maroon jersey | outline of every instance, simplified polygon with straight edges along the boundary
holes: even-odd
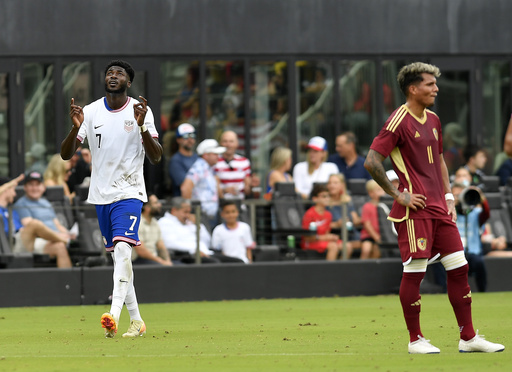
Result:
[[[426,208],[415,211],[394,202],[388,219],[398,222],[408,219],[446,218],[448,212],[444,195],[445,193],[440,164],[440,156],[442,149],[441,123],[437,115],[429,110],[425,110],[422,119],[418,118],[408,109],[406,105],[402,105],[391,114],[378,135],[374,140],[370,148],[386,157],[390,156],[394,168],[400,180],[399,191],[402,192],[406,187],[409,192],[426,196]]]

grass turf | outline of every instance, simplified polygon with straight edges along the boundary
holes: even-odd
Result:
[[[91,371],[97,369],[121,371],[398,371],[428,370],[443,371],[506,371],[512,364],[510,349],[498,354],[459,354],[458,349],[458,328],[446,295],[422,295],[422,328],[424,333],[442,352],[438,355],[408,355],[407,350],[408,337],[397,296],[231,301],[157,304],[141,304],[140,309],[149,331],[146,336],[133,339],[121,338],[129,324],[127,310],[123,310],[118,335],[113,339],[105,339],[99,321],[102,313],[109,310],[108,306],[7,308],[0,309],[0,371]],[[473,311],[475,327],[490,340],[512,346],[508,341],[512,325],[508,315],[512,304],[512,293],[473,294]]]

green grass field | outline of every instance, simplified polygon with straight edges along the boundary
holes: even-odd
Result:
[[[86,371],[101,370],[126,371],[369,371],[509,371],[512,365],[510,335],[512,327],[510,312],[512,308],[512,293],[478,293],[473,296],[473,311],[475,327],[491,341],[503,343],[508,349],[498,354],[458,354],[458,329],[446,295],[422,295],[422,326],[425,337],[442,350],[440,355],[408,355],[407,350],[408,337],[397,296],[206,302],[160,304],[141,304],[140,309],[148,328],[147,336],[135,339],[123,339],[120,335],[126,331],[129,321],[127,311],[123,310],[119,332],[115,339],[105,339],[99,322],[101,314],[108,310],[109,306],[7,308],[0,308],[0,371]]]

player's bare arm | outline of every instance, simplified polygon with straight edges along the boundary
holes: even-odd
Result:
[[[146,155],[152,164],[158,164],[160,161],[163,153],[163,149],[159,142],[154,138],[151,135],[148,130],[142,131],[143,145],[146,151]],[[147,100],[143,97],[139,95],[141,102],[134,104],[134,116],[136,120],[139,127],[143,128],[145,117],[148,110],[147,107]]]
[[[61,157],[65,160],[69,160],[73,156],[75,152],[77,147],[79,146],[79,142],[76,137],[79,129],[84,120],[84,115],[82,107],[74,104],[74,98],[71,98],[70,109],[69,115],[72,121],[73,125],[72,129],[64,140],[61,144]]]
[[[449,174],[444,158],[443,154],[440,154],[440,165],[443,182],[443,185],[445,194],[447,193],[451,193],[451,189],[450,185]],[[456,214],[455,204],[454,200],[448,200],[446,201],[448,212],[448,213],[451,217],[453,222],[456,222],[457,218],[457,212]]]
[[[416,211],[419,208],[425,208],[426,204],[426,196],[419,194],[411,194],[405,189],[401,194],[399,191],[389,180],[386,175],[386,173],[382,163],[386,158],[376,151],[370,149],[365,161],[364,165],[372,177],[383,189],[387,194],[391,196],[400,204]]]
[[[512,156],[512,116],[511,116],[507,129],[504,140],[503,148],[505,153],[510,157]]]

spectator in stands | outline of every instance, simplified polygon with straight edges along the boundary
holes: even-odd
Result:
[[[497,257],[512,257],[512,251],[506,249],[508,248],[507,238],[503,235],[496,236],[490,224],[486,222],[484,230],[481,236],[481,240],[483,244],[483,249],[486,256]]]
[[[331,228],[341,228],[345,225],[348,231],[348,243],[350,247],[347,251],[351,253],[354,249],[360,249],[360,233],[358,229],[361,223],[361,219],[357,212],[351,197],[347,191],[345,178],[342,173],[330,175],[327,187],[329,193],[330,199],[327,209],[331,214],[332,216]],[[343,219],[342,208],[343,203],[347,205],[347,215],[348,219],[344,223]]]
[[[27,154],[29,166],[28,168],[32,171],[35,171],[43,174],[47,166],[46,155],[46,147],[43,143],[36,142],[31,146],[30,150]]]
[[[272,197],[272,194],[274,190],[274,184],[282,182],[293,182],[293,177],[287,172],[291,169],[292,159],[292,151],[288,148],[282,147],[278,147],[273,150],[270,159],[270,170],[266,178],[266,192],[264,198],[269,201]]]
[[[232,200],[225,200],[221,205],[221,210],[220,214],[224,222],[214,228],[212,235],[212,249],[220,252],[225,256],[234,258],[240,262],[249,263],[253,261],[252,256],[252,250],[256,247],[252,237],[251,229],[248,224],[238,220],[239,212],[236,202]]]
[[[478,186],[482,185],[482,178],[486,174],[482,171],[487,161],[487,156],[485,152],[481,147],[476,145],[470,144],[465,148],[464,153],[464,158],[467,163],[463,166],[470,171],[472,179],[471,184]]]
[[[88,180],[90,179],[92,162],[91,153],[89,149],[82,146],[80,146],[76,151],[69,161],[70,165],[70,172],[67,181],[66,180],[70,193],[76,193],[75,189],[79,186],[83,184],[88,185]]]
[[[459,183],[454,183],[452,187],[452,194],[454,195],[457,214],[457,225],[465,251],[466,256],[469,266],[469,275],[474,274],[477,287],[479,292],[485,292],[487,287],[487,276],[484,259],[483,260],[484,252],[482,247],[481,234],[481,228],[490,217],[490,208],[484,194],[478,187],[472,186],[467,187]],[[473,199],[474,203],[468,204],[464,197],[461,201],[462,193],[466,190],[473,190],[479,193],[479,201]]]
[[[505,135],[503,146],[503,151],[510,157],[512,157],[512,115],[509,121]]]
[[[459,183],[465,186],[466,187],[470,186],[472,181],[472,177],[470,171],[466,168],[463,166],[456,170],[453,181],[455,183]]]
[[[507,158],[501,165],[497,171],[496,173],[500,178],[500,186],[504,186],[507,185],[509,179],[512,175],[512,160],[511,158]]]
[[[370,200],[362,206],[361,218],[362,228],[360,237],[361,241],[361,259],[378,258],[380,257],[380,251],[379,244],[381,241],[377,207],[380,199],[384,192],[382,188],[373,180],[367,180],[366,187]]]
[[[316,184],[311,193],[311,197],[314,203],[312,207],[307,210],[302,219],[302,228],[311,231],[316,231],[316,235],[306,235],[302,237],[301,248],[305,250],[313,250],[322,253],[326,252],[326,260],[333,261],[337,259],[342,249],[342,242],[338,235],[330,233],[331,229],[330,225],[332,221],[332,214],[326,209],[330,200],[328,190],[326,184]]]
[[[364,167],[365,158],[357,153],[357,138],[353,132],[344,132],[336,137],[336,153],[329,156],[328,161],[337,165],[339,172],[344,174],[345,179],[362,178],[367,179],[371,179],[370,175]]]
[[[158,224],[162,232],[162,238],[165,246],[168,250],[181,253],[181,260],[186,263],[192,263],[197,249],[197,243],[195,217],[191,212],[191,202],[181,197],[174,197],[171,201],[171,208],[170,212],[166,212],[162,218],[158,220]],[[211,238],[205,226],[201,224],[200,231],[200,237],[199,246],[202,263],[214,263],[220,261],[213,257],[214,252],[209,249]]]
[[[220,182],[220,188],[219,197],[227,199],[232,198],[238,198],[243,199],[251,194],[251,164],[249,159],[235,153],[239,145],[237,134],[232,131],[224,131],[220,138],[220,146],[224,147],[225,151],[222,155],[217,163],[214,167],[214,171]]]
[[[209,227],[213,229],[217,224],[218,203],[219,199],[218,190],[218,182],[214,172],[214,167],[218,161],[220,154],[224,153],[225,148],[218,145],[217,141],[213,139],[206,139],[199,144],[197,148],[197,152],[200,157],[196,160],[187,173],[184,181],[181,186],[181,195],[186,199],[200,200],[202,211],[206,216]]]
[[[330,162],[326,162],[327,156],[327,144],[325,139],[318,136],[310,138],[308,145],[307,161],[297,163],[293,169],[293,179],[298,193],[305,199],[309,198],[314,183],[323,183],[327,182],[330,175],[338,173],[338,169],[336,165]]]
[[[181,196],[181,186],[189,169],[194,163],[197,160],[198,156],[193,150],[196,142],[196,136],[195,129],[190,123],[185,123],[180,125],[179,125],[176,131],[176,138],[178,145],[178,150],[172,157],[169,163],[169,175],[171,180],[172,196]]]
[[[45,171],[43,176],[44,178],[44,186],[62,186],[64,190],[64,195],[72,200],[76,193],[71,193],[68,186],[67,181],[69,177],[71,165],[69,161],[66,161],[61,158],[60,154],[54,154],[51,158]]]
[[[25,252],[33,252],[39,254],[47,254],[51,257],[57,259],[57,267],[62,268],[68,268],[72,266],[70,258],[66,246],[69,242],[71,238],[74,238],[58,220],[51,204],[42,196],[45,190],[41,174],[37,172],[31,172],[25,178],[24,190],[26,195],[22,197],[14,204],[13,218],[14,230],[16,240],[14,248],[14,253]],[[7,229],[9,225],[5,220],[8,216],[8,207],[14,200],[16,193],[13,186],[5,192],[0,195],[0,204],[4,216],[4,223]]]
[[[172,262],[169,254],[162,239],[162,233],[156,217],[160,216],[162,206],[156,195],[152,194],[148,196],[148,201],[143,204],[139,229],[139,238],[141,242],[141,245],[135,246],[132,252],[132,260],[133,264],[160,264],[166,266],[172,266]]]
[[[11,180],[5,179],[7,178],[2,178],[2,182],[3,181],[0,185],[0,194],[4,193],[6,191],[16,187],[24,178],[25,176],[24,174],[20,174],[19,176]]]

